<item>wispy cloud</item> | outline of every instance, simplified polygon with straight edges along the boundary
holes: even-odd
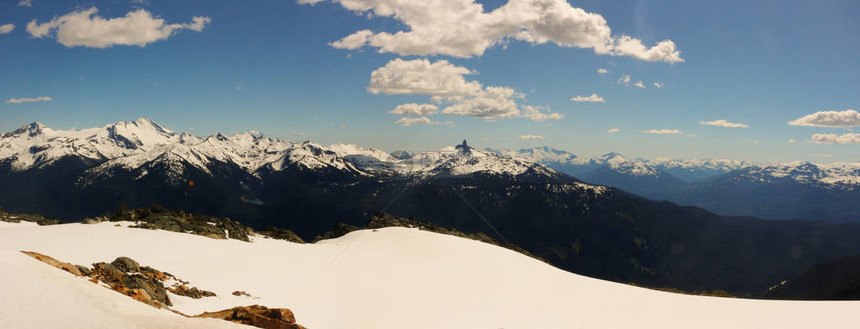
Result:
[[[21,7],[32,7],[32,4],[33,0],[21,0],[18,2],[18,6]]]
[[[522,135],[517,138],[520,140],[527,140],[525,141],[532,140],[544,140],[544,137],[539,135]]]
[[[657,88],[663,88],[664,86],[664,84],[663,83],[655,82],[652,84]]]
[[[604,68],[599,68],[598,70],[597,68],[597,73],[602,74],[606,74],[610,72],[610,71]]]
[[[62,16],[56,17],[46,23],[38,23],[35,19],[28,23],[26,29],[34,38],[55,37],[59,43],[67,47],[79,46],[97,48],[107,48],[117,45],[134,45],[142,47],[150,43],[166,39],[182,30],[190,30],[200,32],[212,20],[208,17],[198,16],[192,18],[192,23],[181,23],[165,24],[164,19],[155,17],[145,9],[140,9],[127,13],[124,17],[106,18],[97,15],[98,9],[94,7],[89,9],[74,11]]]
[[[849,127],[860,126],[860,113],[854,110],[847,110],[843,111],[821,111],[807,115],[792,121],[788,122],[789,125],[796,126],[834,127]]]
[[[612,128],[607,131],[607,133],[613,134],[614,133],[620,132],[621,129],[619,128]]]
[[[644,89],[646,88],[646,87],[643,82],[644,81],[636,81],[638,82],[634,83],[634,86]]]
[[[393,122],[397,124],[405,126],[409,126],[421,124],[428,125],[448,125],[453,126],[453,122],[448,121],[444,122],[433,121],[427,117],[423,117],[413,118],[405,117]]]
[[[588,96],[583,96],[579,95],[574,97],[570,99],[570,101],[575,102],[600,102],[605,103],[605,98],[601,97],[596,94],[592,94]]]
[[[860,144],[860,133],[847,133],[842,135],[830,134],[814,134],[811,139],[813,143],[822,144]]]
[[[625,75],[620,78],[619,79],[617,83],[620,84],[629,85],[631,81],[631,76],[629,75]]]
[[[42,96],[41,97],[29,98],[11,98],[4,102],[10,104],[15,104],[28,103],[35,102],[52,101],[52,97]]]
[[[718,119],[720,120],[706,121],[700,121],[699,124],[702,125],[706,125],[718,127],[733,128],[748,128],[748,125],[741,123],[735,123],[722,119]]]
[[[680,130],[676,129],[652,129],[648,130],[643,130],[642,133],[649,134],[659,134],[663,135],[668,134],[683,134]]]

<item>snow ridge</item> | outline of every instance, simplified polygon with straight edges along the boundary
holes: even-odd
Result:
[[[234,164],[258,178],[261,171],[280,171],[293,167],[309,170],[331,169],[366,176],[387,176],[396,175],[420,178],[463,175],[478,173],[514,176],[530,172],[542,175],[557,175],[555,171],[526,160],[499,156],[493,152],[480,151],[464,145],[459,150],[453,147],[420,153],[407,159],[398,159],[383,151],[365,148],[354,144],[334,144],[326,147],[309,141],[295,143],[265,136],[255,130],[227,137],[220,133],[205,137],[198,137],[185,133],[177,134],[144,117],[130,122],[120,122],[102,127],[82,130],[54,130],[39,123],[30,124],[0,137],[0,163],[8,163],[14,171],[42,168],[68,156],[98,162],[96,166],[88,170],[81,182],[85,185],[100,177],[109,176],[114,169],[139,170],[138,179],[146,176],[155,164],[160,163],[174,171],[170,176],[182,177],[183,163],[211,174],[211,166],[216,162]]]

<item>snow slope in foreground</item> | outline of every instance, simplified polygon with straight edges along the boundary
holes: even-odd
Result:
[[[122,321],[148,326],[184,328],[194,325],[211,329],[215,323],[186,319],[150,307],[23,256],[18,250],[36,251],[70,263],[86,264],[127,256],[191,282],[193,286],[216,292],[219,296],[197,300],[171,295],[176,310],[191,314],[253,304],[293,309],[299,323],[312,329],[343,328],[722,328],[856,328],[860,322],[860,302],[822,302],[764,301],[677,295],[598,280],[565,272],[512,251],[470,240],[405,228],[357,231],[337,239],[306,245],[259,238],[250,243],[233,240],[217,240],[186,234],[117,227],[112,222],[92,225],[72,224],[42,227],[0,224],[0,327],[51,327],[55,325],[28,325],[30,320],[62,322],[64,328],[119,328]],[[235,290],[244,290],[257,298],[232,296]]]

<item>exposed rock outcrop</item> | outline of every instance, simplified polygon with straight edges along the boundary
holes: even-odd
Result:
[[[297,324],[293,312],[288,309],[278,308],[268,308],[264,306],[256,305],[239,307],[216,312],[207,312],[192,317],[203,318],[215,318],[266,329],[305,329],[305,327]]]
[[[33,222],[41,226],[48,225],[53,225],[63,223],[60,220],[43,216],[38,214],[19,214],[9,213],[5,211],[1,206],[0,209],[0,221],[7,222],[15,223],[19,223],[22,221],[29,222]]]
[[[228,218],[222,218],[197,214],[192,214],[181,211],[170,210],[155,204],[148,208],[126,209],[118,210],[107,218],[111,221],[133,221],[138,223],[132,227],[150,229],[157,229],[169,231],[190,233],[217,239],[235,239],[250,242],[249,234],[253,230],[241,224]]]

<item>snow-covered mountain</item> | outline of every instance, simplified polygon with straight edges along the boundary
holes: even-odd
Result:
[[[753,163],[727,159],[698,159],[656,158],[654,159],[646,160],[649,164],[679,178],[688,182],[694,182],[751,166],[756,165]]]
[[[0,162],[8,163],[14,170],[20,171],[35,167],[43,167],[51,164],[64,157],[71,156],[94,161],[102,161],[137,155],[158,150],[181,141],[179,136],[144,117],[131,122],[120,122],[102,127],[79,130],[55,130],[38,123],[33,123],[0,136]]]
[[[139,178],[147,175],[148,171],[138,169],[162,165],[172,168],[181,176],[185,164],[210,174],[213,166],[224,164],[234,165],[258,178],[261,171],[280,171],[290,167],[312,170],[327,169],[368,176],[389,175],[424,177],[469,175],[475,173],[517,176],[528,172],[543,175],[556,175],[554,171],[529,161],[498,156],[491,152],[476,150],[465,144],[465,153],[453,146],[436,151],[423,152],[407,157],[396,158],[383,151],[365,148],[354,144],[336,144],[324,146],[308,141],[296,143],[268,137],[254,131],[228,136],[220,134],[204,137],[174,133],[148,119],[143,118],[130,122],[121,122],[98,128],[66,131],[51,129],[37,122],[3,135],[0,139],[0,163],[7,163],[13,171],[23,171],[33,168],[42,168],[68,156],[86,160],[99,165],[88,170],[85,181],[96,179],[118,168],[139,172]]]
[[[356,231],[336,239],[304,244],[254,237],[251,242],[212,239],[183,233],[127,228],[130,223],[70,224],[45,227],[0,222],[0,289],[6,298],[0,299],[0,317],[4,327],[24,329],[37,328],[248,328],[222,320],[185,318],[164,309],[159,310],[23,255],[19,250],[36,251],[62,261],[87,265],[126,256],[192,282],[201,288],[215,292],[217,296],[194,299],[169,293],[174,309],[190,315],[253,304],[292,309],[298,322],[310,328],[649,328],[855,328],[859,320],[856,310],[860,301],[839,301],[789,302],[680,295],[594,279],[564,271],[510,250],[471,240],[407,228],[390,228]],[[252,296],[232,295],[232,291],[245,291]]]
[[[740,181],[773,183],[774,182],[791,182],[799,184],[816,186],[824,188],[853,190],[860,188],[860,162],[848,163],[839,162],[828,164],[819,164],[802,161],[796,162],[759,165],[753,165],[737,170],[731,174],[732,179]]]

